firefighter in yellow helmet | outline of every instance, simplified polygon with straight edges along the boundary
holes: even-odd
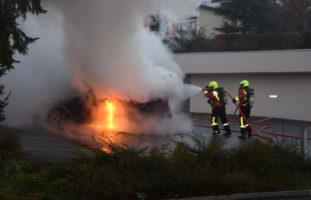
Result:
[[[218,123],[218,118],[220,118],[225,131],[224,136],[230,136],[231,132],[229,124],[226,115],[226,110],[225,106],[227,103],[227,98],[225,92],[223,88],[218,86],[218,84],[216,81],[212,81],[203,89],[204,93],[204,96],[208,98],[207,102],[211,105],[212,110],[211,117],[211,123],[213,131],[212,135],[214,135],[220,134]]]
[[[247,133],[248,137],[252,137],[252,132],[251,128],[249,124],[249,120],[251,111],[252,106],[253,108],[254,96],[254,89],[250,89],[250,85],[248,80],[242,80],[240,83],[239,91],[237,96],[233,99],[233,103],[237,104],[240,108],[240,114],[239,118],[240,126],[241,136],[238,137],[241,139],[246,139],[246,135]]]

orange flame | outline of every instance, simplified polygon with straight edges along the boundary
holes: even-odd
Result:
[[[93,127],[100,131],[116,131],[117,126],[116,117],[117,107],[116,102],[110,99],[108,101],[107,99],[98,103],[100,104],[95,108],[93,110],[93,121],[91,125]]]
[[[112,101],[106,100],[105,102],[106,106],[107,116],[107,127],[109,130],[113,130],[116,126],[114,121],[115,113],[116,108],[114,103]]]
[[[96,106],[92,107],[92,120],[88,126],[95,130],[93,135],[96,141],[100,143],[105,144],[102,149],[104,151],[109,152],[109,146],[106,144],[117,144],[122,143],[126,140],[124,135],[120,134],[122,132],[132,132],[132,122],[130,117],[134,116],[134,111],[123,102],[117,99],[111,98],[110,99],[98,100]]]

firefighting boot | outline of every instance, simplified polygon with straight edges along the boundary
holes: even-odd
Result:
[[[246,136],[246,129],[245,128],[241,128],[241,135],[237,138],[245,140],[246,138],[245,134]]]
[[[212,126],[213,130],[213,131],[212,135],[216,135],[220,134],[220,133],[218,125],[214,125],[216,126]]]
[[[225,125],[224,126],[225,134],[224,132],[223,136],[230,136],[232,134],[231,131],[229,124]]]

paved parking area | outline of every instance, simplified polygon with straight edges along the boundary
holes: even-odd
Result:
[[[17,133],[19,134],[21,145],[22,150],[34,158],[40,160],[44,162],[49,162],[57,160],[61,160],[62,158],[71,157],[75,157],[79,156],[83,154],[89,154],[91,151],[82,145],[72,141],[55,135],[45,129],[37,127],[18,129]]]
[[[215,136],[211,135],[212,130],[210,129],[209,116],[206,115],[193,117],[194,130],[190,133],[177,133],[169,135],[136,135],[124,133],[115,133],[115,136],[121,141],[127,141],[130,146],[136,148],[143,148],[156,145],[169,144],[173,144],[176,142],[184,142],[191,145],[194,144],[193,136],[194,137],[200,138],[206,142],[213,141],[217,141],[223,144],[223,147],[227,149],[233,148],[237,148],[248,143],[258,137],[252,137],[252,139],[242,140],[238,139],[239,131],[238,116],[229,116],[230,125],[233,132],[232,136],[226,137],[221,135]],[[91,152],[86,146],[55,135],[46,129],[37,127],[19,129],[18,133],[21,140],[21,146],[24,151],[34,157],[47,162],[61,159],[65,157],[74,157],[83,154],[89,154]],[[311,126],[311,122],[305,122],[280,119],[263,118],[253,117],[252,121],[255,132],[264,137],[270,138],[275,142],[285,144],[289,144],[299,148],[301,142],[299,138],[303,129],[307,127]],[[307,142],[308,152],[311,152],[311,140]],[[311,130],[310,132],[309,137],[311,137]]]
[[[180,200],[304,200],[311,199],[311,191],[309,190],[301,190],[297,191],[289,191],[269,192],[252,193],[238,194],[224,195],[214,196],[196,197],[177,199]],[[169,200],[173,200],[175,199],[171,199]]]

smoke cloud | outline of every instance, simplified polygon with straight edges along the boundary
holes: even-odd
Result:
[[[173,110],[177,110],[179,102],[199,91],[199,88],[186,86],[183,83],[183,73],[174,61],[170,52],[163,44],[160,37],[155,33],[148,30],[144,25],[144,17],[154,14],[162,15],[175,22],[197,14],[197,8],[203,2],[199,0],[133,0],[129,1],[119,0],[94,0],[86,2],[85,0],[59,0],[49,1],[45,0],[43,4],[48,13],[39,17],[31,16],[24,22],[19,22],[25,32],[40,39],[30,46],[28,56],[16,56],[22,62],[16,65],[16,69],[8,73],[3,79],[7,90],[13,90],[9,105],[6,109],[7,123],[14,126],[27,125],[44,121],[49,110],[58,100],[74,96],[72,87],[81,92],[87,91],[89,86],[93,87],[96,95],[103,98],[116,96],[120,99],[141,102],[146,102],[158,98],[169,98]],[[172,131],[178,131],[187,129],[191,126],[191,122],[185,122],[187,128],[175,126],[174,130],[167,128]],[[173,119],[171,123],[182,124],[177,120],[188,121],[183,117]]]

